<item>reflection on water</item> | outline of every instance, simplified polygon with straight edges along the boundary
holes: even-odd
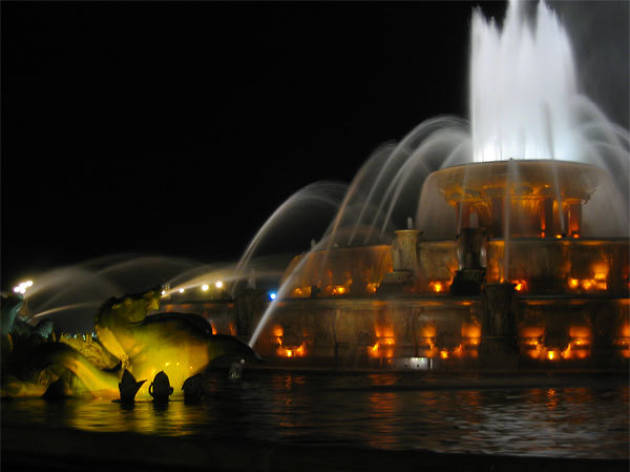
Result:
[[[376,428],[371,431],[372,434],[365,439],[371,447],[378,448],[390,448],[396,445],[400,432],[398,428],[401,424],[397,421],[399,414],[397,404],[398,398],[394,392],[377,392],[369,395],[368,399],[370,415],[370,424]]]
[[[76,400],[52,403],[37,399],[5,401],[2,405],[2,425],[29,424],[38,427],[66,427],[92,431],[126,431],[147,434],[178,436],[194,434],[209,438],[248,439],[316,444],[327,443],[355,445],[384,449],[422,449],[443,452],[462,452],[567,457],[628,458],[629,388],[626,384],[592,384],[588,387],[520,388],[441,388],[429,379],[413,376],[386,374],[364,375],[339,375],[248,372],[242,382],[232,382],[219,378],[211,385],[212,397],[203,404],[187,405],[177,396],[165,407],[157,408],[150,402],[138,402],[131,408],[113,402]]]

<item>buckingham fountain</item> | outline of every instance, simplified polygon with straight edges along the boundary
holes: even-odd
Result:
[[[250,261],[263,232],[258,234],[235,269],[218,282],[199,272],[192,278],[181,277],[148,294],[112,299],[101,308],[92,326],[96,336],[53,336],[41,324],[32,328],[42,340],[21,350],[10,332],[17,315],[14,309],[3,322],[3,369],[9,373],[36,348],[44,360],[26,376],[4,375],[3,394],[40,394],[61,378],[65,378],[65,392],[74,390],[64,371],[81,379],[77,391],[115,392],[125,370],[143,381],[164,370],[178,392],[187,379],[201,373],[217,359],[262,357],[268,366],[291,368],[468,371],[501,370],[515,373],[531,370],[626,371],[630,357],[630,260],[628,232],[628,132],[610,122],[592,102],[578,92],[576,70],[568,37],[554,13],[541,1],[534,26],[527,21],[521,4],[511,2],[502,29],[478,12],[473,15],[470,84],[470,122],[453,117],[438,117],[421,123],[397,144],[380,146],[367,161],[346,190],[322,239],[289,262],[269,303],[266,292],[257,288]],[[41,349],[42,342],[66,347]],[[34,335],[22,325],[23,339]],[[140,391],[147,396],[149,381]]]
[[[356,176],[322,240],[308,252],[295,257],[284,272],[277,296],[258,321],[234,320],[250,338],[249,344],[265,357],[285,365],[446,369],[494,368],[505,369],[553,368],[590,369],[626,368],[630,357],[628,201],[628,133],[608,121],[592,102],[578,93],[576,72],[569,40],[561,24],[544,3],[539,3],[534,28],[526,23],[522,5],[511,3],[502,30],[478,12],[473,16],[470,91],[471,125],[455,118],[441,117],[422,123],[397,145],[378,149]],[[406,229],[395,229],[396,213],[407,221]]]
[[[281,295],[268,311],[269,320],[254,336],[253,346],[264,356],[301,364],[384,366],[404,368],[495,367],[622,367],[630,357],[628,307],[628,240],[624,238],[600,238],[586,235],[588,221],[583,221],[583,208],[600,186],[611,185],[605,172],[592,165],[552,160],[512,160],[450,167],[429,174],[424,192],[435,192],[450,207],[452,221],[462,221],[456,239],[426,240],[420,228],[396,230],[391,244],[321,249],[296,257],[287,270]]]
[[[544,2],[538,3],[533,22],[522,3],[511,1],[501,28],[478,11],[473,13],[470,68],[470,121],[444,115],[422,122],[399,142],[378,147],[347,186],[329,182],[314,182],[287,199],[258,231],[237,264],[200,265],[162,257],[106,258],[52,271],[15,286],[13,294],[2,294],[2,468],[32,470],[77,468],[155,470],[264,470],[381,470],[385,467],[435,470],[627,470],[630,342],[629,135],[579,92],[572,48],[563,26]],[[302,223],[309,228],[324,215],[322,230],[307,251],[281,260],[261,253],[267,241],[290,243]]]

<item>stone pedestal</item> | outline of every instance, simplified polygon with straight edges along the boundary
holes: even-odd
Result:
[[[450,291],[453,296],[471,296],[480,295],[485,277],[486,254],[487,250],[486,245],[486,232],[484,228],[463,228],[458,236],[458,242],[457,253],[459,269],[456,273],[453,280]]]
[[[392,260],[394,272],[399,271],[406,271],[414,273],[418,270],[418,260],[419,248],[418,246],[420,231],[416,230],[399,230],[395,232],[396,237],[392,244]]]
[[[413,283],[419,266],[419,237],[421,232],[417,230],[410,229],[406,230],[399,230],[395,232],[396,237],[391,246],[393,271],[386,274],[379,290],[382,293],[397,291],[404,286],[409,285]]]

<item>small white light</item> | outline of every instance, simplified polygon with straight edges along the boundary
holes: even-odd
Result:
[[[26,290],[33,285],[33,280],[29,280],[27,281],[22,282],[13,288],[13,292],[16,293],[25,294]]]
[[[166,294],[166,290],[162,290],[161,293],[162,296],[165,296]]]
[[[185,291],[185,289],[184,288],[180,288],[179,291],[179,293],[184,293]]]
[[[208,284],[204,284],[201,286],[201,290],[205,292],[206,291],[209,289],[209,285]]]
[[[215,283],[215,287],[220,289],[221,288],[223,287],[223,282],[219,280]]]

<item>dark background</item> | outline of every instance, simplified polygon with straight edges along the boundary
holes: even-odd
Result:
[[[17,277],[54,266],[121,252],[189,257],[203,261],[236,260],[260,225],[292,193],[315,180],[349,181],[366,158],[380,143],[399,139],[424,119],[441,114],[467,115],[467,58],[470,14],[475,2],[415,3],[58,3],[2,2],[2,287],[7,288]],[[628,127],[628,2],[561,3],[556,6],[574,38],[584,88],[619,123]],[[506,4],[494,2],[481,5],[486,14],[502,17]]]

